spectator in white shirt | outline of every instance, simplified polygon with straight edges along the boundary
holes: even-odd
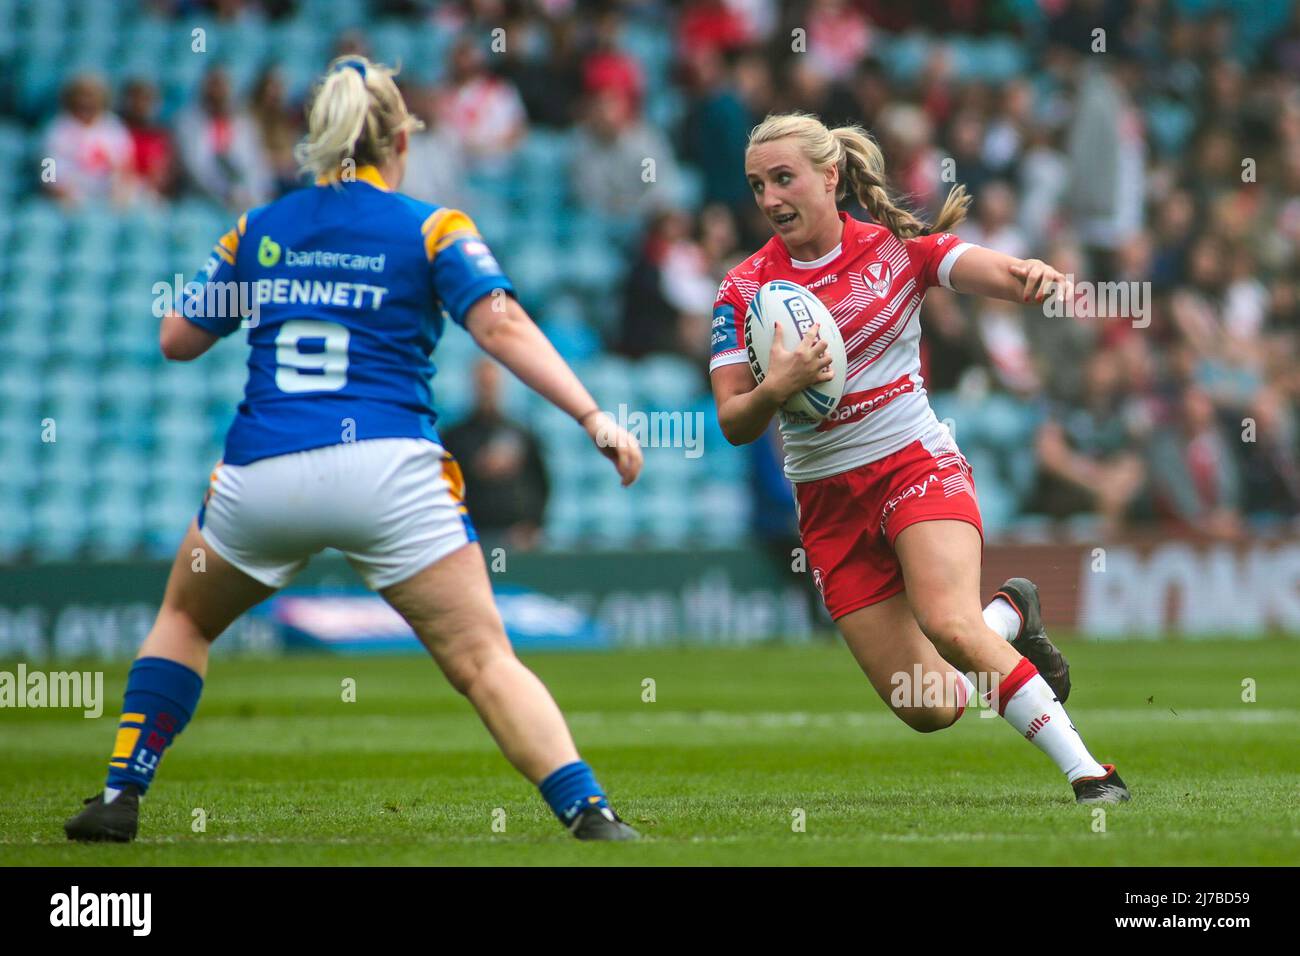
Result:
[[[198,104],[185,110],[178,119],[176,129],[183,167],[192,185],[205,196],[233,211],[241,212],[274,198],[274,177],[271,164],[262,147],[258,130],[250,116],[237,108],[228,74],[219,66],[208,71],[203,80]]]
[[[103,80],[91,74],[82,74],[70,79],[62,93],[63,108],[50,125],[45,136],[41,178],[49,193],[66,205],[75,206],[87,202],[108,200],[120,205],[128,203],[135,193],[135,179],[132,172],[133,146],[131,137],[125,125],[107,109],[108,92]]]
[[[525,108],[519,93],[512,83],[494,75],[487,70],[482,52],[473,40],[464,37],[452,49],[450,79],[440,97],[439,113],[442,120],[481,169],[486,172],[500,172],[527,131]]]

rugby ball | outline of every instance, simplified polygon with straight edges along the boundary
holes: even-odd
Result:
[[[792,396],[783,404],[782,410],[789,419],[802,422],[819,422],[832,413],[842,397],[845,385],[847,361],[845,346],[839,327],[827,309],[814,293],[803,286],[787,280],[773,280],[762,285],[750,303],[745,317],[744,330],[748,360],[756,380],[761,383],[766,375],[775,330],[780,329],[784,348],[793,351],[809,328],[817,326],[819,338],[827,342],[834,377],[828,381],[817,383]]]

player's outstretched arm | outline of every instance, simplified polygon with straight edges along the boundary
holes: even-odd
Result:
[[[1068,276],[1039,259],[1021,259],[983,247],[974,246],[966,250],[953,265],[948,279],[955,291],[1023,304],[1031,301],[1041,303],[1051,294],[1060,301],[1072,294]]]
[[[218,341],[218,337],[189,321],[179,314],[173,311],[164,316],[160,330],[160,348],[167,359],[174,361],[190,361],[202,355]]]
[[[786,350],[779,334],[773,337],[767,374],[761,384],[757,383],[748,364],[740,363],[723,366],[713,370],[710,377],[721,429],[731,445],[742,445],[754,441],[765,432],[772,417],[786,400],[803,389],[819,381],[829,381],[833,376],[827,342],[820,339],[816,328],[811,328],[794,351]]]
[[[472,305],[465,315],[465,325],[479,347],[504,365],[523,382],[548,401],[580,422],[601,453],[616,466],[624,487],[636,481],[643,464],[642,450],[636,438],[618,426],[610,416],[600,410],[594,399],[550,342],[518,303],[508,296],[485,296]]]

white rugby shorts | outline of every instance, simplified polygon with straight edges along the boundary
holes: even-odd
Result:
[[[421,438],[383,438],[331,445],[263,459],[241,466],[217,463],[197,522],[204,539],[220,556],[251,577],[275,589],[286,585],[307,563],[311,555],[329,547],[339,549],[374,591],[403,581],[478,537],[464,505],[463,479],[458,462],[438,444]]]

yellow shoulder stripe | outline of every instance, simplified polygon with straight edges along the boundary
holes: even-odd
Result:
[[[426,256],[430,262],[435,258],[436,254],[458,239],[467,237],[480,238],[478,231],[472,220],[460,210],[444,208],[436,211],[426,219],[421,228],[424,238]]]
[[[247,215],[246,212],[239,217],[235,227],[222,236],[213,249],[227,264],[234,265],[241,237],[246,233]]]

